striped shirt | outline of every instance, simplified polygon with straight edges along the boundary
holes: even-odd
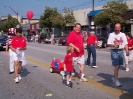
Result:
[[[10,38],[6,41],[6,45],[10,46],[12,41],[12,39]]]

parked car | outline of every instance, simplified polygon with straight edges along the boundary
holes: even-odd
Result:
[[[6,47],[6,42],[7,38],[4,36],[0,36],[0,49],[5,49]]]
[[[67,37],[61,37],[63,38],[59,39],[58,44],[58,45],[62,44],[60,45],[66,45],[67,41]]]

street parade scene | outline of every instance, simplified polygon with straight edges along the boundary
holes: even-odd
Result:
[[[133,99],[133,0],[66,0],[12,0],[1,0],[0,3],[0,99]]]

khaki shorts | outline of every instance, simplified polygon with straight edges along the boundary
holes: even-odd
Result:
[[[84,55],[80,56],[82,57],[73,57],[73,64],[74,66],[78,64],[84,64]]]

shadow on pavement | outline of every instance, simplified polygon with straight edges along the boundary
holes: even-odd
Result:
[[[24,67],[22,67],[21,76],[24,77],[25,77],[29,74],[31,73]]]
[[[123,78],[119,78],[120,83],[121,81],[122,87],[120,87],[118,88],[126,91],[130,93],[133,93],[133,78],[126,77],[126,79],[124,76]],[[113,84],[112,79],[112,75],[103,73],[100,73],[96,75],[99,76],[105,79],[101,81],[99,81],[99,82],[112,87],[117,87]],[[121,99],[122,99],[122,98],[121,97]],[[133,99],[133,98],[132,97],[132,99]]]

